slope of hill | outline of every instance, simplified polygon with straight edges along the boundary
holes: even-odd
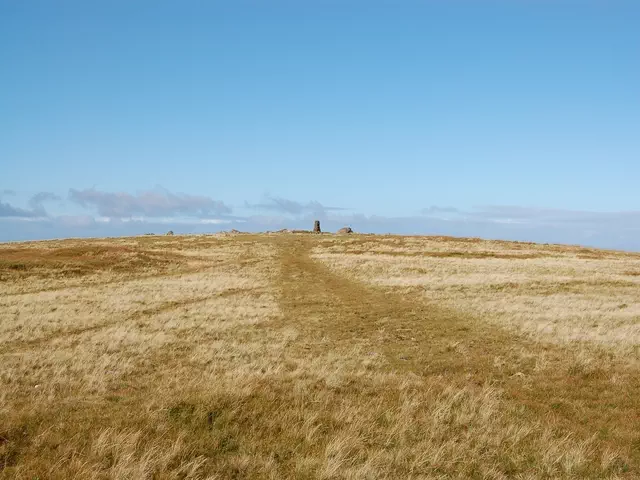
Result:
[[[640,472],[640,255],[564,246],[436,237],[338,236],[299,234],[153,237],[0,244],[0,478],[257,478],[638,478]]]

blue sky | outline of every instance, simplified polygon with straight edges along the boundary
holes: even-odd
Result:
[[[433,233],[581,244],[640,250],[640,7],[638,1],[312,1],[300,2],[28,1],[0,0],[0,241],[75,236],[123,235],[153,231],[200,232],[234,228],[245,230],[310,227],[316,217],[330,230],[347,225],[364,232]]]

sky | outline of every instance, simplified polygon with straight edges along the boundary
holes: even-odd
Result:
[[[444,234],[640,250],[640,2],[608,0],[396,1],[144,1],[0,0],[0,241],[174,232],[256,231],[312,227],[315,218],[329,231],[348,225],[360,233]]]

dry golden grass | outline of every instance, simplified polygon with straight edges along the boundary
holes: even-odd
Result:
[[[584,344],[588,347],[595,344],[609,348],[615,355],[628,354],[630,359],[637,360],[640,347],[640,276],[634,274],[640,270],[640,255],[571,247],[502,242],[480,242],[476,239],[450,239],[445,243],[438,237],[409,237],[363,247],[361,241],[327,242],[315,251],[315,257],[355,279],[404,291],[420,291],[428,302],[444,305],[505,327],[515,327],[537,338],[557,343]]]
[[[0,245],[0,478],[107,479],[343,478],[348,479],[407,478],[637,478],[640,474],[640,394],[638,353],[640,322],[640,256],[580,248],[438,237],[342,236],[285,234],[76,240]]]

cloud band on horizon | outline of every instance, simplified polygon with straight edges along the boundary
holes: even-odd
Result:
[[[578,243],[604,247],[640,250],[640,211],[598,212],[515,206],[483,206],[465,210],[449,206],[443,207],[434,205],[421,209],[419,214],[395,217],[344,213],[347,209],[342,207],[328,207],[317,201],[302,202],[265,194],[259,203],[244,202],[243,208],[257,212],[244,215],[232,215],[232,206],[208,196],[173,193],[161,187],[133,194],[122,192],[108,192],[95,189],[70,189],[67,198],[69,204],[86,211],[76,214],[69,212],[53,216],[44,209],[47,202],[64,202],[61,197],[50,192],[41,192],[32,196],[24,208],[8,202],[0,202],[0,220],[4,225],[0,241],[77,236],[98,236],[129,235],[164,230],[173,226],[176,231],[195,232],[215,231],[224,228],[235,228],[247,231],[260,231],[284,228],[310,228],[314,219],[322,220],[324,229],[330,230],[348,225],[361,232],[411,234],[443,234],[553,243]]]

